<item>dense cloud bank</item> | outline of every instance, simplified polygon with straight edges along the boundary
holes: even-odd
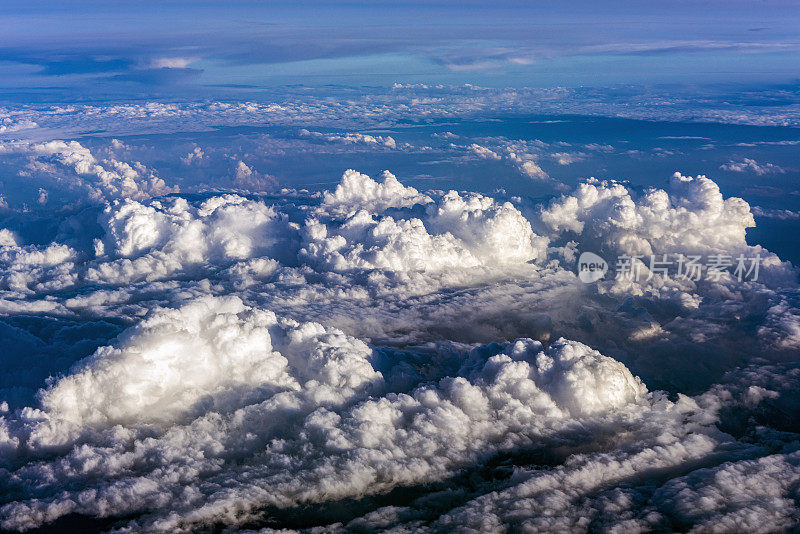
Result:
[[[102,131],[112,135],[209,130],[221,125],[231,126],[292,124],[309,128],[315,125],[346,127],[380,127],[390,123],[459,117],[547,114],[586,115],[666,121],[781,126],[797,126],[800,122],[800,104],[796,94],[781,87],[749,91],[712,90],[698,98],[698,88],[664,87],[629,86],[621,91],[609,91],[599,87],[501,88],[459,85],[394,84],[393,88],[328,86],[323,88],[273,88],[269,93],[238,91],[228,100],[206,101],[182,101],[104,102],[10,105],[0,106],[0,137],[46,136],[55,131],[69,131],[72,138],[78,133]],[[305,136],[326,139],[347,145],[371,144],[392,150],[403,145],[390,135],[351,134],[323,134],[306,130]],[[564,154],[561,159],[566,163],[580,156]],[[766,166],[767,172],[781,172],[777,168]]]
[[[419,191],[386,172],[377,180],[349,170],[333,190],[320,194],[289,190],[270,195],[242,193],[180,195],[144,178],[65,143],[46,150],[51,164],[74,166],[97,202],[43,221],[37,213],[12,217],[0,233],[0,330],[4,338],[0,400],[0,529],[19,531],[49,525],[66,528],[82,516],[92,530],[175,532],[212,528],[431,531],[669,531],[773,531],[798,525],[798,442],[800,294],[793,265],[745,241],[745,230],[755,224],[747,202],[723,197],[714,180],[674,174],[666,190],[634,191],[622,184],[592,180],[543,204],[461,191]],[[760,256],[759,278],[740,280],[729,274],[686,279],[648,269],[650,255]],[[640,257],[641,278],[582,283],[574,273],[578,256],[583,251]]]

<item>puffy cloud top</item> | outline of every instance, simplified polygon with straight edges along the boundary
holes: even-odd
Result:
[[[350,169],[343,174],[340,184],[335,189],[333,193],[325,192],[323,206],[328,211],[339,214],[344,214],[360,209],[376,212],[383,211],[390,207],[405,207],[432,202],[432,198],[421,194],[414,188],[402,185],[392,173],[386,171],[381,175],[383,182],[376,182],[366,175]]]
[[[24,141],[0,142],[0,154],[16,154],[29,157],[30,161],[20,173],[27,175],[35,174],[52,181],[60,187],[80,191],[97,201],[119,198],[144,199],[177,191],[177,187],[170,187],[152,171],[139,162],[129,163],[112,158],[99,162],[90,150],[76,141],[67,141],[55,140],[43,143]]]
[[[318,219],[308,220],[305,230],[306,240],[301,254],[316,264],[338,271],[357,269],[384,269],[396,271],[433,271],[449,268],[486,266],[528,262],[543,256],[547,240],[534,234],[530,224],[512,204],[497,202],[491,198],[476,194],[461,195],[453,190],[437,198],[419,195],[415,189],[403,186],[389,173],[380,185],[364,175],[348,171],[334,193],[325,195],[323,208],[337,214],[350,213],[341,224],[335,220],[327,224]],[[397,207],[410,207],[423,203],[424,210],[394,212],[390,215],[373,215]]]
[[[669,191],[650,189],[637,198],[620,183],[591,181],[580,185],[572,195],[562,196],[540,211],[539,220],[553,237],[575,233],[582,244],[626,254],[691,253],[707,254],[714,253],[732,254],[746,248],[745,229],[756,225],[746,201],[735,197],[724,199],[717,184],[704,176],[690,177],[675,173],[670,181]]]

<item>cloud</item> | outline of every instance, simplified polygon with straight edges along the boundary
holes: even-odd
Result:
[[[38,127],[37,123],[28,119],[16,120],[10,117],[2,117],[0,120],[0,134],[17,132]]]
[[[351,169],[345,172],[333,192],[325,192],[323,204],[326,212],[340,214],[354,213],[359,210],[364,209],[373,212],[380,212],[392,207],[409,207],[419,204],[427,204],[434,201],[428,196],[422,194],[414,188],[401,184],[395,176],[386,170],[381,176],[382,182],[376,182],[366,175]]]
[[[394,138],[390,136],[376,136],[358,133],[347,133],[340,135],[328,135],[317,132],[312,132],[305,129],[300,129],[300,135],[302,136],[325,140],[331,142],[347,144],[359,144],[377,146],[393,149],[399,148],[403,146],[398,144]]]
[[[497,146],[488,147],[475,143],[462,148],[454,144],[449,144],[452,149],[464,149],[481,159],[497,161],[505,160],[513,164],[522,175],[535,180],[551,181],[550,177],[536,162],[537,157],[532,152],[539,152],[546,144],[538,140],[530,141],[510,141],[501,138],[496,140]]]
[[[752,211],[754,216],[782,220],[791,220],[800,219],[800,212],[784,209],[767,209],[757,206],[753,206]]]
[[[234,176],[234,186],[251,192],[261,192],[271,190],[275,188],[277,184],[277,180],[268,174],[259,172],[248,166],[243,161],[239,161],[236,165]]]
[[[545,172],[533,159],[531,155],[527,153],[523,153],[516,151],[518,150],[514,145],[506,147],[506,157],[516,164],[522,174],[535,180],[541,180],[545,181],[550,180],[550,175]]]
[[[547,180],[551,177],[533,161],[525,161],[521,163],[520,168],[521,172],[531,178],[541,180]]]
[[[191,206],[183,199],[156,201],[147,205],[132,200],[118,201],[108,205],[97,219],[104,232],[102,238],[95,240],[95,254],[103,260],[96,265],[89,266],[85,274],[86,279],[121,284],[142,280],[159,280],[188,269],[201,269],[209,259],[225,265],[239,259],[244,259],[273,250],[275,256],[284,257],[279,248],[290,238],[284,217],[261,202],[251,201],[236,195],[225,195],[212,198],[198,206]]]
[[[474,143],[468,147],[469,150],[479,157],[483,159],[500,160],[502,156],[500,156],[492,150]]]
[[[201,164],[201,163],[205,157],[205,154],[201,148],[196,146],[195,148],[184,157],[181,158],[181,161],[187,166],[195,164]]]
[[[0,236],[0,335],[13,357],[0,358],[0,468],[0,528],[18,530],[60,525],[76,515],[112,528],[156,532],[296,526],[374,530],[398,529],[503,531],[509,525],[546,532],[587,528],[647,530],[694,527],[729,530],[758,523],[771,531],[796,523],[797,442],[793,411],[800,394],[796,353],[800,336],[796,270],[744,236],[756,222],[745,200],[724,197],[717,183],[704,176],[673,175],[666,189],[635,190],[617,182],[590,180],[545,203],[522,197],[511,202],[470,191],[420,191],[386,171],[377,179],[349,169],[331,191],[212,192],[123,199],[110,194],[77,211],[51,211],[57,230],[32,233],[29,214],[3,220]],[[573,269],[579,251],[603,254],[762,254],[761,279],[683,282],[658,275],[638,281],[608,280],[582,285]],[[6,149],[94,181],[118,169],[81,145],[60,144],[45,149],[10,145]],[[533,162],[536,145],[496,145],[507,162]],[[259,172],[251,160],[229,155],[229,179],[249,180]]]
[[[645,402],[646,388],[620,364],[582,345],[561,340],[544,351],[540,343],[524,339],[494,347],[478,347],[468,353],[459,376],[373,400],[368,395],[382,390],[385,378],[368,362],[372,354],[366,345],[318,325],[283,322],[268,312],[246,308],[236,298],[195,300],[177,309],[161,311],[122,335],[118,346],[101,348],[41,395],[42,409],[24,413],[29,426],[24,435],[6,439],[8,447],[23,440],[32,453],[57,447],[68,451],[72,442],[86,442],[67,455],[84,470],[104,469],[100,464],[117,464],[115,475],[96,486],[92,497],[80,500],[68,493],[46,497],[48,488],[38,490],[40,497],[0,507],[3,528],[25,528],[70,513],[93,514],[110,505],[115,514],[142,511],[159,500],[174,510],[196,508],[190,523],[197,525],[218,520],[220,507],[238,498],[242,520],[267,503],[280,506],[373,493],[400,484],[435,480],[489,451],[539,437],[546,439],[573,418],[589,420]],[[162,471],[171,461],[165,453],[184,464],[183,484],[203,493],[203,480],[225,482],[231,490],[190,497],[185,491],[169,496],[173,485]],[[98,439],[118,440],[119,447],[134,445],[136,451],[126,459],[105,455]],[[165,531],[178,526],[170,516],[157,513],[141,520],[140,527]],[[227,444],[198,455],[178,456],[199,439]],[[265,448],[272,459],[261,467],[231,463],[235,456],[257,459]],[[273,488],[268,494],[247,494],[249,484],[257,479]],[[79,471],[55,467],[59,485],[75,478]],[[121,423],[133,433],[114,438],[113,428]],[[207,351],[205,371],[191,363]],[[39,476],[36,468],[17,472],[22,478]],[[155,459],[151,466],[137,466],[146,455]],[[300,426],[293,430],[281,418],[299,421]],[[284,477],[285,466],[292,465],[294,477]],[[249,425],[256,418],[264,421],[257,430]],[[157,375],[150,372],[155,363],[162,369]],[[133,476],[142,483],[130,487]]]
[[[581,153],[557,152],[550,155],[560,165],[570,165],[577,162],[584,160],[586,158],[586,154]]]
[[[149,64],[149,68],[159,69],[163,68],[178,69],[184,69],[188,67],[188,65],[194,62],[194,58],[180,57],[161,57],[152,59]]]
[[[741,162],[736,162],[732,160],[727,163],[720,166],[721,169],[731,172],[743,173],[748,172],[761,176],[773,173],[784,173],[786,170],[774,164],[768,163],[759,164],[755,160],[748,158],[744,158]]]
[[[651,189],[636,200],[624,185],[612,182],[589,181],[579,186],[574,195],[562,196],[540,211],[539,219],[551,234],[573,232],[581,237],[581,246],[624,253],[649,255],[660,252],[708,253],[723,252],[732,253],[747,247],[745,236],[746,229],[755,225],[748,204],[738,197],[724,199],[717,185],[705,176],[689,177],[676,173],[671,178],[669,191]]]
[[[76,141],[64,141],[56,140],[42,143],[23,141],[0,142],[0,155],[22,156],[29,161],[19,172],[20,176],[43,178],[47,179],[49,188],[79,191],[96,201],[111,198],[132,198],[141,199],[176,191],[178,187],[169,187],[154,172],[138,162],[130,163],[111,158],[99,162],[90,150]],[[37,201],[45,200],[40,191]]]
[[[61,138],[78,138],[86,132],[104,131],[109,137],[158,132],[203,131],[220,126],[244,126],[285,125],[308,130],[307,138],[353,148],[359,146],[392,151],[390,138],[394,140],[396,149],[413,149],[392,135],[371,133],[420,119],[433,117],[470,118],[478,110],[488,115],[505,116],[510,113],[535,114],[571,114],[679,122],[702,122],[761,125],[797,125],[800,117],[793,106],[739,106],[734,110],[726,103],[738,95],[715,93],[700,103],[679,89],[652,94],[635,91],[611,94],[602,90],[559,88],[528,88],[502,89],[482,87],[473,84],[416,86],[401,85],[390,91],[362,87],[358,95],[344,88],[328,87],[324,91],[312,90],[283,94],[238,95],[230,100],[190,101],[159,100],[58,104],[37,104],[3,110],[0,120],[24,133],[13,138],[43,141],[55,130]],[[479,144],[502,155],[504,145],[520,141],[475,139]],[[584,151],[615,151],[613,146],[588,142]],[[764,89],[758,96],[768,100],[786,94]],[[542,155],[566,151],[556,144]],[[515,153],[531,152],[531,146],[516,146]],[[37,123],[38,128],[21,128],[28,123]],[[318,131],[312,133],[309,129],[312,123]],[[361,136],[373,137],[373,143]]]

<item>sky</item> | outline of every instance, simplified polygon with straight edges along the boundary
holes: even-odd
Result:
[[[3,28],[0,37],[0,84],[6,93],[58,94],[74,98],[85,97],[161,95],[202,96],[294,84],[317,86],[324,84],[389,86],[394,83],[471,83],[493,87],[605,86],[631,84],[782,84],[797,81],[796,63],[800,14],[796,3],[771,1],[653,2],[454,2],[198,2],[178,1],[156,2],[23,2],[12,0],[0,6]]]
[[[329,534],[383,532],[780,532],[800,530],[800,89],[797,61],[799,8],[791,2],[291,2],[5,2],[0,3],[0,532],[241,532]]]

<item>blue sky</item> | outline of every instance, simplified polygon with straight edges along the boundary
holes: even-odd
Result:
[[[24,2],[11,0],[0,6],[0,85],[5,94],[37,92],[99,96],[195,95],[297,84],[316,86],[327,84],[388,86],[394,83],[472,83],[487,86],[606,86],[622,84],[690,84],[739,83],[758,85],[796,82],[798,77],[796,58],[800,49],[800,8],[790,2],[676,2],[665,5],[648,2],[502,2],[489,5],[482,2],[374,2],[367,4],[352,2],[134,2]]]

